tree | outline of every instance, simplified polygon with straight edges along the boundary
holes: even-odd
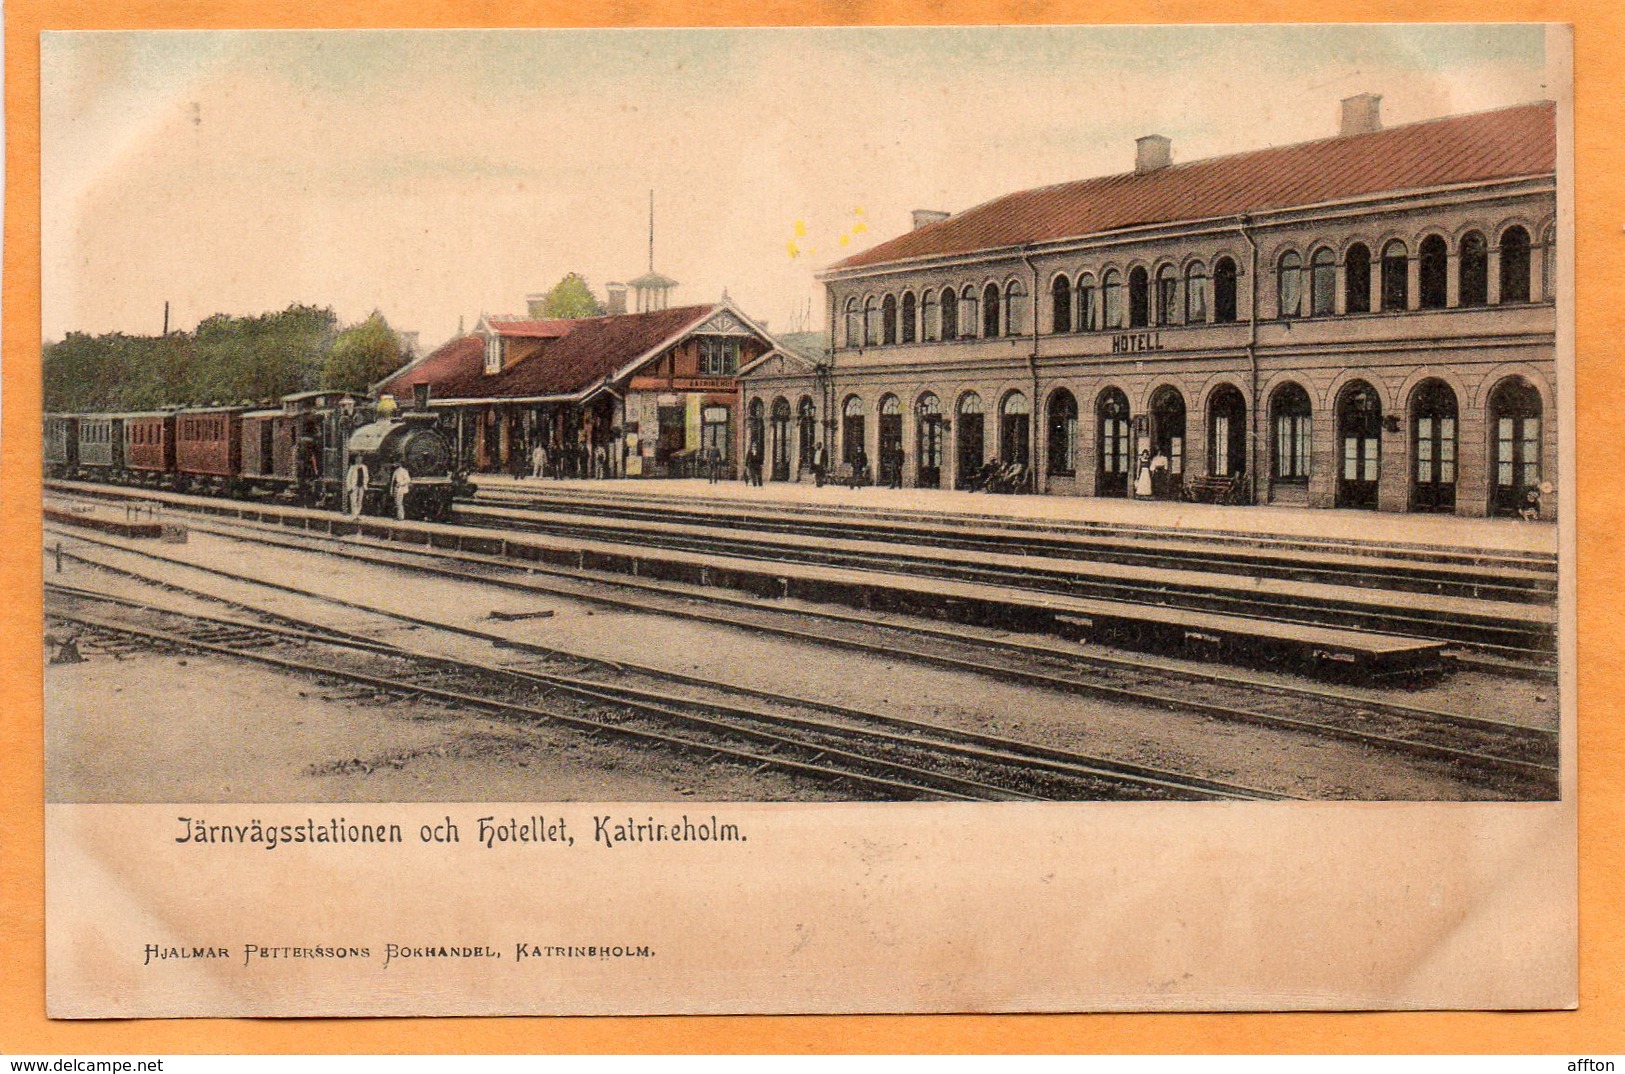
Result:
[[[329,389],[359,392],[366,392],[371,386],[402,365],[402,354],[397,337],[381,313],[375,310],[365,321],[339,332],[328,354],[321,378],[322,386]]]
[[[576,319],[603,316],[606,312],[583,277],[573,272],[568,274],[548,292],[543,300],[540,313],[543,318]]]

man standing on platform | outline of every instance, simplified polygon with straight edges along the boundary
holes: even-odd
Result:
[[[814,445],[811,458],[811,467],[815,480],[815,487],[821,488],[824,483],[827,467],[827,452],[824,444],[820,441]]]
[[[403,522],[406,518],[406,504],[411,485],[411,480],[409,472],[405,466],[397,464],[391,475],[389,486],[397,520]]]
[[[360,461],[356,459],[350,466],[347,472],[345,483],[347,513],[353,518],[359,517],[363,512],[366,488],[369,482],[368,468]]]

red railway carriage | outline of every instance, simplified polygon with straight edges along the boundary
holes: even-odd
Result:
[[[245,409],[241,407],[186,408],[175,415],[175,454],[176,472],[184,477],[200,478],[219,483],[234,483],[239,479],[241,467],[241,417]]]
[[[126,469],[138,475],[167,475],[175,469],[175,415],[171,412],[153,412],[124,414],[124,455]]]

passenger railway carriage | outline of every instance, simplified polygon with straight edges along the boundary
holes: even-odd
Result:
[[[158,486],[181,492],[274,497],[315,506],[338,509],[344,502],[346,474],[353,462],[360,462],[367,476],[366,507],[381,512],[389,507],[387,485],[395,467],[405,467],[412,480],[407,506],[410,517],[436,519],[448,516],[454,495],[470,490],[456,468],[453,449],[429,412],[396,415],[390,406],[381,409],[350,393],[318,390],[286,396],[278,408],[215,406],[116,414],[46,415],[44,461],[48,477]]]
[[[1180,497],[1301,506],[1556,517],[1556,309],[1559,286],[1555,106],[1548,102],[1383,128],[1375,95],[1345,99],[1341,133],[1324,140],[1178,164],[1166,137],[1140,138],[1133,172],[1008,194],[958,214],[917,211],[913,230],[840,262],[825,273],[831,350],[823,362],[773,354],[742,370],[742,410],[753,420],[776,416],[774,478],[804,470],[816,435],[838,463],[862,450],[883,469],[902,463],[904,485],[965,489],[992,458],[1023,467],[1033,492],[1075,495]],[[1153,482],[1135,481],[1149,460]]]

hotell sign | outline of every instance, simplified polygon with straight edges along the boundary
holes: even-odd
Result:
[[[1114,355],[1164,350],[1160,340],[1160,332],[1142,332],[1114,335],[1112,339],[1112,351]]]

